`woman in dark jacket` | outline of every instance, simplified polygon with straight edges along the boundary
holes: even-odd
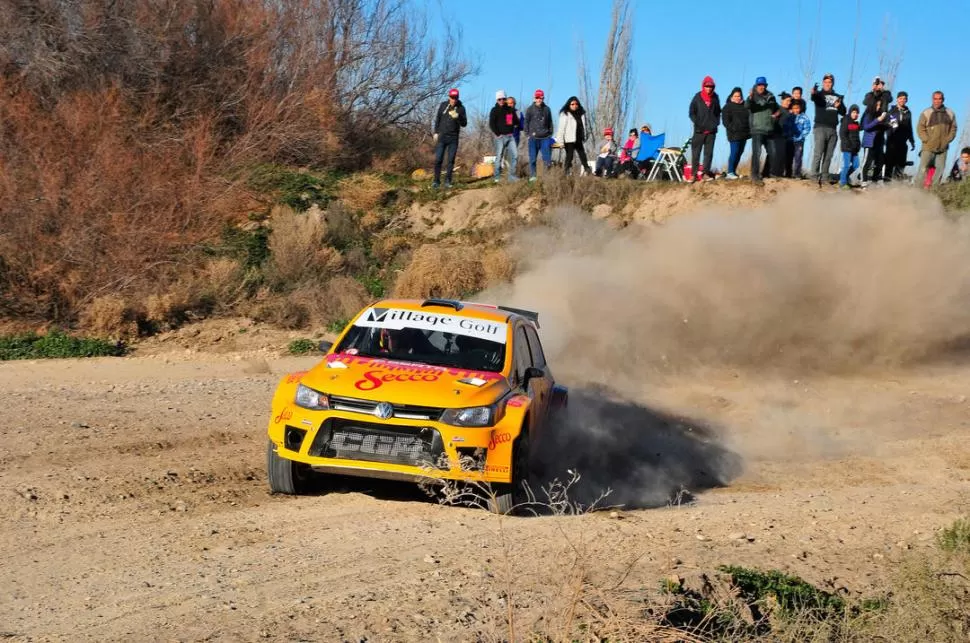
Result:
[[[873,180],[881,180],[884,162],[885,133],[888,127],[888,114],[881,98],[877,98],[868,104],[862,118],[863,135],[862,140],[862,148],[866,150],[862,173],[862,179],[864,183]]]
[[[743,94],[740,87],[735,87],[731,93],[721,112],[722,120],[730,145],[730,149],[726,179],[734,180],[739,178],[736,172],[737,166],[743,153],[747,141],[750,137],[750,113],[744,102]]]

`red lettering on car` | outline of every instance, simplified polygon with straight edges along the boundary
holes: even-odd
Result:
[[[403,373],[399,374],[382,371],[368,371],[364,373],[363,378],[355,382],[355,387],[359,390],[368,391],[373,390],[381,386],[386,382],[390,382],[394,381],[401,382],[434,382],[438,380],[440,376],[437,372],[423,373]]]
[[[279,415],[274,418],[274,423],[279,424],[280,422],[288,420],[292,418],[292,411],[287,407],[282,410]]]
[[[489,442],[488,449],[491,450],[495,448],[499,444],[507,443],[511,441],[511,435],[508,433],[503,433],[495,434],[493,433],[491,438]]]

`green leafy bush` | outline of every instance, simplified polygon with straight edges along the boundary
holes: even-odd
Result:
[[[785,574],[777,570],[762,571],[738,566],[719,566],[719,570],[731,576],[733,584],[741,591],[743,599],[750,604],[767,601],[771,596],[782,611],[790,614],[811,612],[820,618],[827,618],[842,613],[845,609],[845,601],[838,596],[819,589],[798,577]]]
[[[314,351],[317,350],[318,344],[312,340],[304,338],[291,341],[288,346],[288,352],[293,355],[305,355]]]
[[[58,330],[53,330],[45,336],[32,333],[8,336],[0,336],[0,360],[55,358],[70,358],[112,356],[120,356],[126,354],[126,349],[121,342],[115,343],[99,338],[72,337]]]

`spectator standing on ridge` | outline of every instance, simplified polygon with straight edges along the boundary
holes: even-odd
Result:
[[[563,143],[565,150],[565,160],[564,167],[565,175],[569,175],[574,154],[578,155],[581,166],[581,174],[591,173],[584,145],[589,136],[589,130],[585,110],[576,96],[571,96],[562,107],[559,113],[556,140]]]
[[[944,95],[942,91],[935,91],[932,96],[932,106],[923,111],[920,115],[917,126],[917,133],[922,142],[922,148],[920,152],[920,163],[917,175],[917,184],[922,184],[927,169],[931,164],[935,169],[934,181],[939,175],[939,182],[944,183],[946,176],[945,168],[949,144],[955,139],[957,130],[956,118],[953,110],[944,105]]]
[[[806,114],[807,110],[807,104],[803,97],[803,89],[799,86],[795,86],[792,90],[792,105],[798,103],[800,106],[802,114]]]
[[[878,76],[872,80],[872,89],[865,96],[863,102],[863,107],[869,107],[876,100],[882,100],[883,109],[888,111],[888,107],[892,102],[892,92],[885,88],[885,82]]]
[[[747,140],[751,137],[750,120],[750,113],[745,104],[741,87],[734,87],[727,101],[722,109],[722,120],[730,146],[726,179],[731,180],[738,180],[737,167],[744,150]]]
[[[711,179],[715,178],[712,166],[714,144],[721,117],[721,109],[719,97],[715,90],[715,84],[712,76],[707,76],[703,79],[701,90],[695,94],[689,106],[689,115],[694,127],[694,131],[691,144],[692,156],[692,182],[700,181],[700,167],[701,147],[705,155],[703,165],[705,175]]]
[[[850,108],[847,115],[843,118],[840,130],[841,148],[843,155],[843,160],[840,175],[840,188],[851,188],[850,177],[859,167],[858,155],[861,149],[861,142],[860,133],[861,127],[857,120],[859,113],[859,107],[853,104]]]
[[[842,96],[834,92],[834,74],[828,73],[823,77],[822,90],[818,90],[818,83],[812,88],[811,99],[815,107],[814,130],[814,146],[811,173],[816,175],[819,185],[825,180],[831,179],[830,168],[832,159],[838,139],[839,117],[845,115],[846,111]]]
[[[773,142],[775,149],[776,166],[771,168],[770,174],[779,178],[791,178],[794,146],[793,141],[794,136],[792,116],[790,109],[792,102],[791,95],[783,91],[779,97],[780,102],[779,116],[776,121],[776,127]]]
[[[805,179],[802,169],[804,146],[812,127],[811,121],[804,112],[805,101],[797,101],[793,98],[791,105],[792,113],[791,123],[794,134],[792,141],[793,145],[792,162],[792,169],[791,176],[797,179]]]
[[[862,146],[866,151],[865,160],[862,171],[862,180],[864,186],[871,181],[881,180],[884,162],[885,133],[888,126],[888,114],[884,109],[884,104],[881,96],[876,98],[868,104],[862,118],[863,137]]]
[[[907,153],[906,146],[908,142],[911,150],[915,150],[915,143],[911,110],[907,107],[908,97],[907,92],[901,91],[897,94],[896,103],[889,111],[889,128],[887,136],[887,148],[886,161],[888,178],[897,179],[903,178],[907,160]]]
[[[534,182],[536,178],[536,159],[540,152],[546,171],[551,167],[551,150],[553,130],[553,122],[550,108],[544,103],[544,91],[538,88],[534,94],[534,102],[526,109],[524,131],[529,140],[530,182]]]
[[[509,158],[509,167],[508,178],[509,182],[517,180],[515,173],[517,162],[517,149],[513,135],[518,122],[518,114],[513,107],[508,106],[504,90],[497,90],[496,95],[496,104],[492,107],[489,117],[489,126],[495,138],[494,182],[498,183],[501,179],[501,164],[507,150]]]
[[[520,140],[520,134],[524,127],[524,115],[516,106],[516,99],[509,95],[506,99],[506,104],[511,107],[515,111],[518,118],[518,123],[513,132],[516,148],[516,153]]]
[[[467,117],[465,107],[459,99],[459,90],[453,87],[448,94],[448,99],[440,104],[435,113],[432,130],[433,138],[436,143],[433,188],[439,188],[443,161],[447,162],[445,184],[445,188],[452,188],[454,162],[457,152],[461,128],[467,126]]]
[[[767,82],[765,77],[758,77],[749,95],[745,104],[750,113],[750,128],[752,144],[751,171],[753,184],[763,184],[761,173],[761,153],[763,146],[767,152],[767,160],[766,165],[770,167],[774,165],[773,154],[770,144],[771,137],[774,135],[777,119],[780,115],[780,108],[774,95],[767,90]]]
[[[970,179],[970,147],[964,147],[961,151],[960,155],[955,162],[950,173],[950,180],[957,181],[968,179]]]

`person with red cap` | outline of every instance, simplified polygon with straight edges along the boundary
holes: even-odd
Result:
[[[465,108],[459,98],[459,91],[453,87],[448,94],[448,99],[439,105],[434,117],[432,130],[433,138],[436,144],[435,151],[434,177],[432,187],[437,189],[440,184],[440,178],[443,162],[447,162],[445,184],[446,189],[452,187],[453,168],[458,146],[460,132],[462,128],[467,126],[467,116]]]
[[[599,149],[594,172],[595,176],[602,176],[608,178],[615,177],[614,169],[617,151],[617,145],[614,139],[614,132],[612,128],[608,127],[603,130],[604,140]]]
[[[715,91],[715,84],[712,76],[707,76],[703,79],[701,90],[694,95],[689,107],[689,116],[693,124],[694,130],[691,142],[693,181],[700,181],[699,163],[702,147],[704,152],[704,174],[711,179],[715,178],[712,168],[714,143],[721,117],[721,109],[719,97]]]
[[[544,165],[547,170],[551,167],[551,153],[553,129],[553,119],[551,110],[545,103],[543,90],[537,89],[534,94],[534,102],[526,109],[523,129],[528,139],[530,171],[530,182],[534,182],[536,178],[536,156],[541,152]]]

